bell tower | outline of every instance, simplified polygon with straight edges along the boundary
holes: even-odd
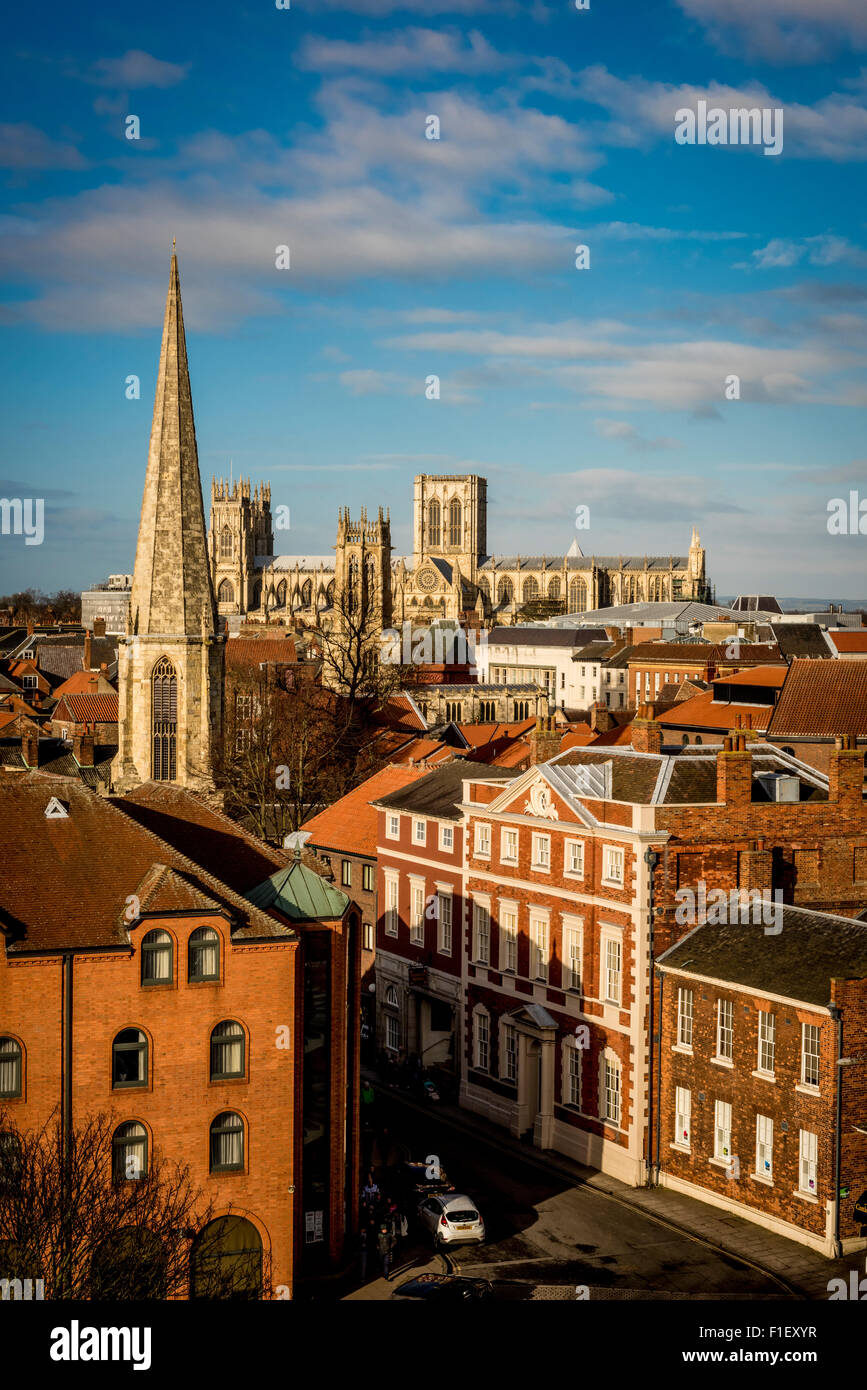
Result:
[[[112,767],[112,786],[121,793],[149,780],[169,781],[200,792],[214,792],[213,766],[222,737],[225,638],[217,633],[216,611],[210,571],[183,320],[177,258],[173,250],[155,398],[155,403],[126,635],[120,638],[118,656],[119,698],[118,751]]]

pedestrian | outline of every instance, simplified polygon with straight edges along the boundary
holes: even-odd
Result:
[[[408,1219],[405,1213],[401,1213],[399,1217],[399,1233],[401,1245],[406,1241],[409,1231]]]
[[[394,1244],[394,1238],[390,1233],[386,1224],[381,1224],[377,1240],[377,1248],[380,1256],[383,1278],[388,1278]]]
[[[366,1279],[369,1241],[369,1234],[366,1226],[362,1224],[359,1234],[359,1254],[361,1282],[364,1283]]]
[[[370,1172],[365,1186],[362,1190],[362,1200],[367,1204],[371,1206],[375,1205],[380,1196],[380,1190],[374,1179],[372,1171]]]

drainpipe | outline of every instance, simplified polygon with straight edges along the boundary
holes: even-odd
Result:
[[[69,1298],[71,1247],[67,1213],[69,1204],[66,1190],[68,1186],[68,1166],[71,1144],[72,1120],[72,1056],[73,1034],[73,969],[74,957],[71,951],[63,954],[63,1037],[62,1062],[61,1150],[62,1158],[60,1180],[63,1217],[59,1290],[60,1298]]]
[[[649,936],[648,940],[649,960],[649,986],[648,1089],[647,1165],[646,1186],[652,1186],[652,1144],[653,1122],[653,1057],[654,1035],[654,924],[653,873],[660,856],[649,847],[645,853],[644,858],[649,870]]]
[[[664,979],[664,971],[659,971],[660,985],[660,1044],[657,1054],[657,1096],[656,1119],[656,1136],[655,1147],[656,1151],[655,1174],[655,1184],[659,1186],[660,1162],[660,1132],[661,1110],[661,1083],[662,1031]]]
[[[842,1010],[836,1004],[829,1004],[829,1011],[837,1026],[836,1087],[834,1207],[834,1256],[839,1259],[843,1253],[840,1238],[840,1185],[841,1163],[841,1126],[843,1061],[843,1021]]]

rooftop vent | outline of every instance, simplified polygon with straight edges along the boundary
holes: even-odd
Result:
[[[777,802],[798,802],[800,798],[800,780],[796,775],[778,772],[758,774],[757,779],[764,788],[770,800]]]
[[[68,809],[55,797],[51,797],[46,807],[44,814],[46,818],[68,818]]]

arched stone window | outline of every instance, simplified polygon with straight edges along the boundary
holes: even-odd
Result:
[[[231,1215],[221,1217],[206,1226],[194,1243],[191,1260],[191,1296],[195,1299],[256,1300],[262,1297],[262,1242],[256,1227],[243,1217]]]
[[[232,532],[228,526],[223,526],[220,537],[220,560],[233,559],[234,549]]]
[[[524,583],[523,590],[523,599],[525,603],[538,597],[539,589],[538,583],[534,577],[530,576]]]
[[[559,600],[561,595],[561,583],[560,578],[556,576],[550,580],[548,587],[548,598]]]
[[[463,537],[462,528],[462,507],[459,499],[455,498],[449,503],[448,516],[448,523],[449,533],[448,542],[450,546],[461,546]]]
[[[355,611],[358,600],[359,566],[357,556],[352,556],[349,561],[348,568],[348,581],[346,599],[346,604],[347,612],[351,614]]]
[[[152,677],[152,780],[174,780],[176,776],[177,729],[177,677],[174,665],[164,656],[155,665]]]
[[[428,532],[427,541],[429,546],[438,548],[441,544],[441,510],[439,501],[435,499],[430,502],[428,510]]]
[[[308,578],[303,584],[301,590],[301,606],[308,609],[312,604],[312,581]]]
[[[503,577],[499,583],[497,593],[499,605],[510,604],[513,600],[514,591],[511,579],[507,577]]]
[[[587,586],[585,581],[579,578],[575,578],[570,582],[569,589],[569,608],[570,612],[582,612],[587,610]]]
[[[218,603],[234,603],[234,592],[232,584],[227,579],[221,581],[218,590]]]
[[[253,592],[253,608],[258,609],[262,603],[262,585],[260,581],[254,585]]]
[[[287,589],[286,581],[282,580],[278,585],[276,595],[277,607],[285,607],[286,603]]]
[[[334,581],[332,581],[328,584],[325,597],[327,606],[332,607],[334,603]]]

